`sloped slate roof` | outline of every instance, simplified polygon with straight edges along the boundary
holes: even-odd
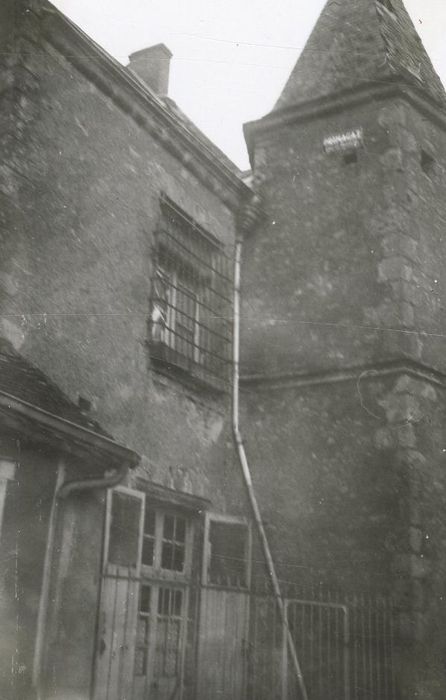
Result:
[[[135,93],[133,97],[141,96],[144,100],[144,106],[155,115],[163,117],[168,125],[172,126],[176,131],[175,136],[180,140],[186,138],[192,146],[196,147],[203,158],[219,170],[221,175],[226,175],[232,183],[243,190],[245,186],[241,177],[241,172],[237,165],[210,140],[204,134],[182,111],[170,98],[161,98],[135,74],[126,68],[109,54],[61,11],[48,0],[37,0],[37,5],[40,5],[40,12],[45,19],[48,35],[54,40],[59,40],[61,32],[66,34],[69,42],[78,41],[82,46],[82,55],[89,58],[92,71],[94,65],[102,71],[107,80],[113,80],[115,87],[111,92],[112,99],[123,96],[117,89],[119,84],[125,90],[131,90]],[[76,65],[80,53],[78,48],[70,47],[70,53],[65,55]],[[57,20],[54,25],[50,19]],[[56,44],[61,51],[60,43]]]
[[[401,0],[391,0],[392,11],[388,10],[380,0],[328,0],[312,33],[276,105],[274,110],[290,107],[344,90],[376,82],[387,82],[399,77],[423,90],[436,102],[446,106],[446,94],[408,14]]]
[[[96,422],[91,420],[81,412],[77,405],[72,402],[45,374],[18,353],[7,340],[0,338],[0,391],[36,408],[47,412],[53,415],[104,437],[110,437]]]
[[[215,158],[225,164],[227,168],[233,172],[236,176],[242,179],[242,172],[237,165],[232,162],[229,157],[210,140],[183,111],[173,99],[168,96],[165,96],[161,98],[165,106],[172,115],[191,133],[213,154]],[[149,86],[144,85],[146,90],[150,90]]]

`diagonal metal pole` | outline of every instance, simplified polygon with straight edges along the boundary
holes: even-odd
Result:
[[[234,276],[234,313],[233,336],[233,433],[238,455],[254,518],[260,539],[268,573],[271,581],[286,639],[287,645],[291,658],[302,700],[308,700],[307,692],[293,637],[289,628],[285,607],[274,562],[261,515],[253,484],[248,461],[239,423],[239,396],[240,374],[240,291],[242,243],[240,240],[236,242],[235,251]]]

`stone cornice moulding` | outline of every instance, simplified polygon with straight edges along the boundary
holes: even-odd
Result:
[[[263,392],[284,390],[309,386],[315,386],[328,384],[363,381],[390,376],[406,374],[446,390],[446,374],[413,361],[407,360],[402,360],[372,365],[368,365],[335,369],[316,372],[293,372],[274,374],[243,375],[240,380],[242,387],[245,391],[259,391]]]
[[[412,84],[399,80],[380,85],[366,84],[360,88],[356,88],[328,96],[270,113],[259,120],[248,122],[243,127],[248,150],[251,158],[255,139],[258,135],[266,134],[270,131],[334,114],[363,104],[370,100],[385,99],[396,97],[405,100],[446,131],[446,110],[432,99],[421,89],[417,89]]]

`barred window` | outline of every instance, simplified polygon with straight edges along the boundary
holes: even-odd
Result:
[[[223,389],[230,379],[232,323],[232,259],[223,246],[192,219],[180,210],[164,196],[161,202],[162,215],[156,242],[154,277],[152,283],[151,335],[150,342],[152,359],[191,375],[204,382]]]

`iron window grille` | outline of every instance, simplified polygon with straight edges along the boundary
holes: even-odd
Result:
[[[150,345],[152,359],[220,389],[224,389],[229,383],[231,375],[233,256],[217,240],[164,196],[161,201],[161,220],[156,237],[155,264],[152,287]]]

